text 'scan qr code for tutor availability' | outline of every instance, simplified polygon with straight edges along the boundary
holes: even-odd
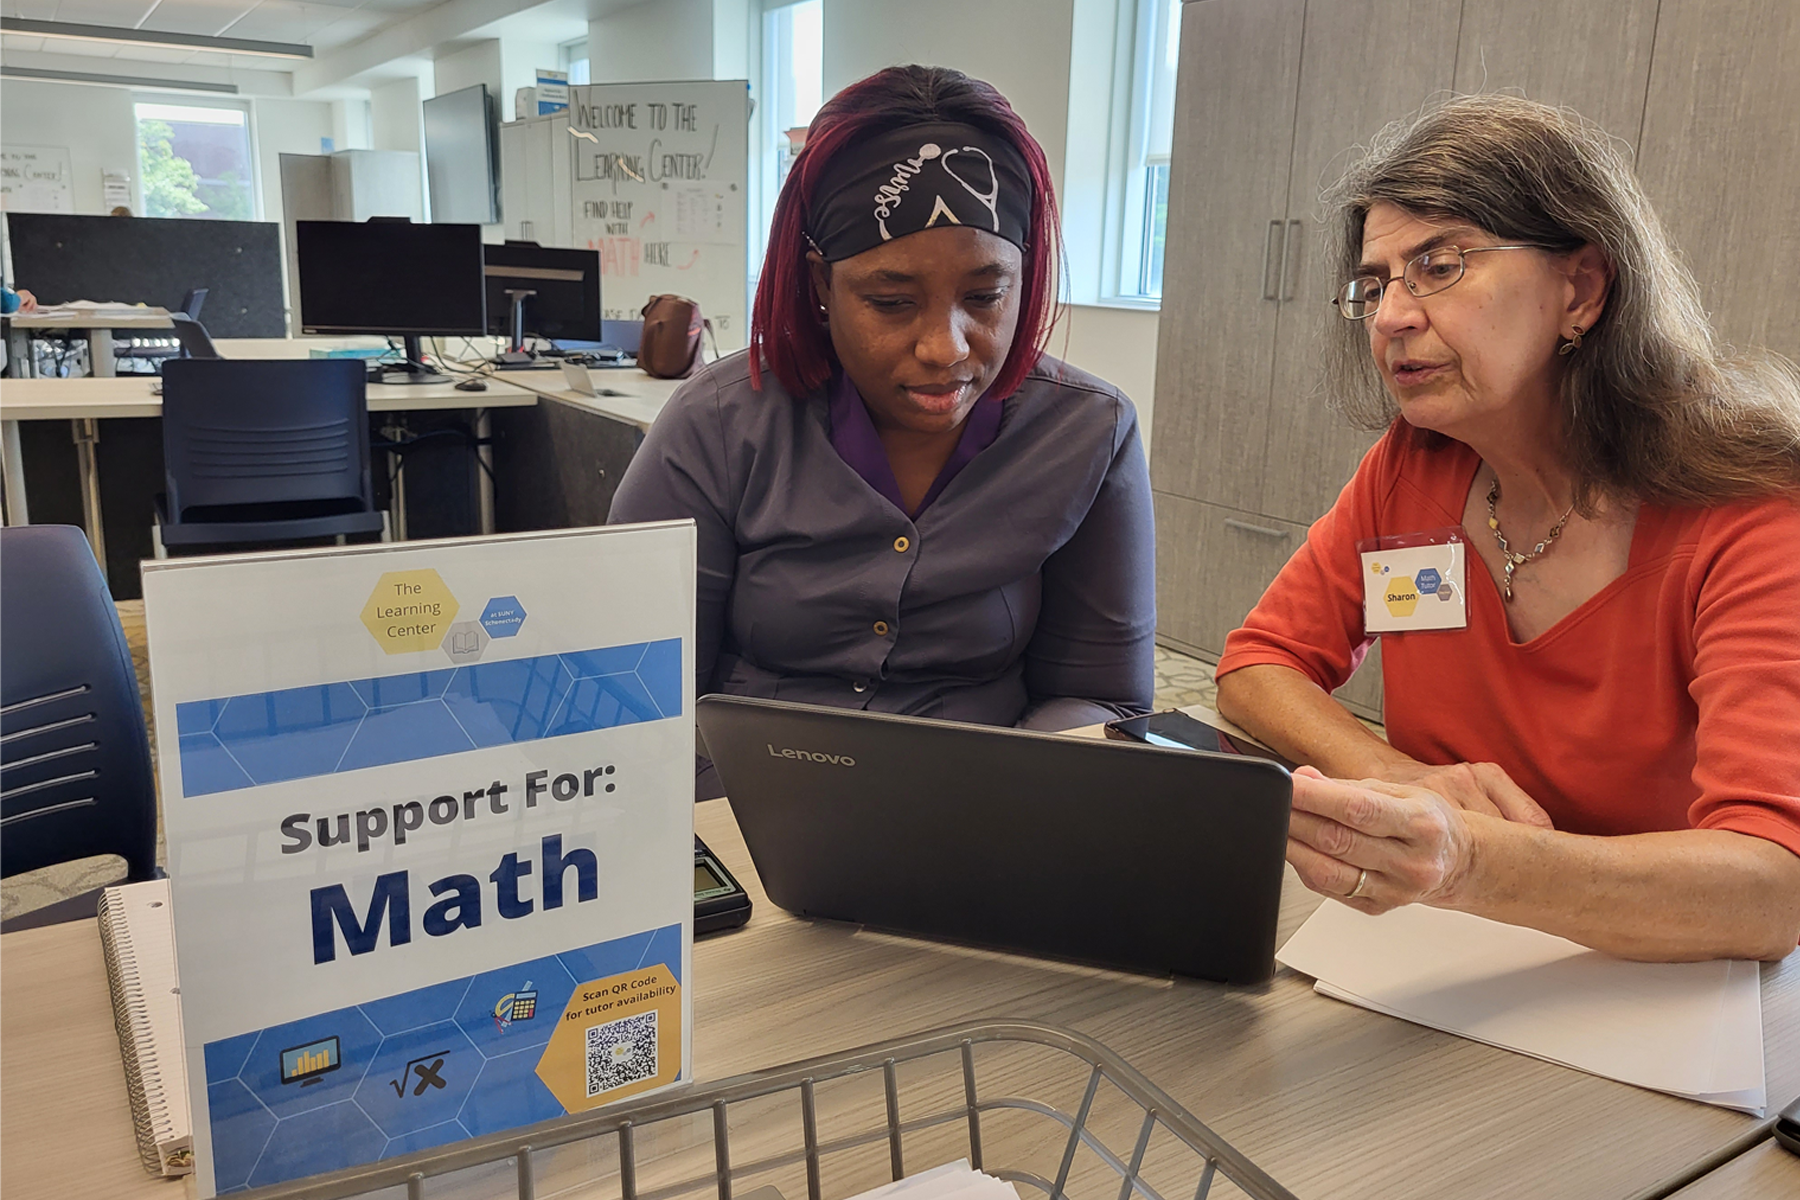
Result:
[[[593,1097],[629,1084],[652,1078],[657,1074],[657,1010],[653,1010],[620,1018],[586,1029],[587,1097]]]

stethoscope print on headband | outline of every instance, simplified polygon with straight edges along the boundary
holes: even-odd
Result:
[[[894,177],[876,193],[875,214],[882,241],[893,240],[885,220],[898,205],[903,194],[909,190],[912,178],[922,172],[926,163],[937,159],[941,170],[972,196],[989,212],[992,230],[997,234],[1000,228],[998,209],[999,182],[992,158],[978,147],[970,146],[943,151],[935,142],[922,145],[916,157],[895,165]],[[986,193],[980,192],[950,166],[949,159],[965,152],[980,155],[989,170],[990,186]],[[954,224],[962,224],[940,195],[935,198],[933,210],[922,228],[932,228],[941,214]]]

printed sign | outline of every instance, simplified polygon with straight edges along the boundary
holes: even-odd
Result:
[[[259,1187],[593,1108],[691,1078],[692,825],[694,532],[690,521],[657,525],[156,562],[145,567],[145,601],[160,756],[199,1196]]]
[[[569,88],[567,73],[539,67],[536,73],[535,98],[537,116],[566,110],[568,106]]]
[[[1372,633],[1457,629],[1467,626],[1466,594],[1464,590],[1465,546],[1460,540],[1439,543],[1360,551],[1365,594],[1364,614],[1365,630]]]

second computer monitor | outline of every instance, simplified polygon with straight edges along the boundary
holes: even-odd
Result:
[[[411,336],[482,336],[487,330],[480,227],[472,224],[424,224],[376,219],[368,222],[296,221],[296,252],[300,285],[300,321],[304,334],[377,334]]]
[[[526,242],[485,245],[488,333],[509,338],[516,350],[515,332],[546,339],[597,342],[603,340],[601,327],[600,261],[597,250],[546,248]],[[523,298],[523,331],[513,330],[514,301]]]

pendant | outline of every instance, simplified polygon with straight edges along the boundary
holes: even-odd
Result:
[[[1505,600],[1509,602],[1513,599],[1512,581],[1517,562],[1510,559],[1504,565],[1503,595]]]

